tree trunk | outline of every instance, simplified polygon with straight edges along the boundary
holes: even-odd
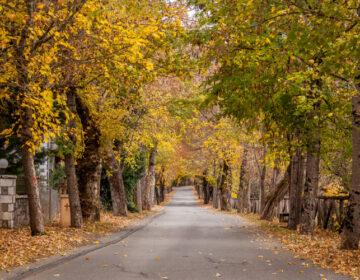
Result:
[[[76,106],[75,93],[76,89],[71,87],[67,90],[66,94],[67,98],[67,106],[72,115],[67,125],[67,134],[69,138],[68,146],[65,155],[65,171],[66,175],[67,187],[69,198],[71,218],[71,226],[77,228],[81,228],[83,224],[79,193],[78,185],[76,176],[75,157],[75,149],[77,142],[75,131],[76,127],[76,121],[75,117],[76,113]]]
[[[275,208],[279,201],[283,199],[285,195],[288,191],[290,179],[291,165],[292,164],[289,164],[283,178],[278,184],[276,187],[268,197],[265,203],[264,211],[263,212],[261,216],[261,219],[265,219],[270,221],[273,219],[274,211]]]
[[[144,181],[144,177],[140,178],[142,179],[139,179],[134,190],[134,202],[136,205],[140,213],[142,212],[142,186]]]
[[[33,110],[28,106],[24,107],[20,115],[20,121],[21,127],[19,131],[20,135],[20,141],[22,145],[22,163],[24,171],[24,178],[25,182],[26,190],[28,197],[29,214],[30,218],[31,235],[41,235],[45,233],[44,226],[44,222],[40,200],[39,188],[37,179],[34,161],[34,156],[32,150],[34,149],[31,145],[33,138],[32,128],[34,127]],[[25,84],[27,89],[27,82],[22,82]],[[27,76],[22,78],[26,80]]]
[[[24,145],[22,149],[22,160],[24,171],[24,177],[27,195],[28,199],[29,213],[30,219],[31,235],[35,236],[36,235],[41,235],[45,233],[44,227],[44,223],[42,211],[40,201],[40,197],[39,192],[34,163],[33,153],[29,149],[28,145]]]
[[[320,140],[320,129],[319,124],[316,123],[307,130],[307,150],[306,173],[303,199],[301,205],[300,232],[302,234],[313,234],[315,226],[315,213],[317,201],[319,174],[320,152],[321,147]],[[311,84],[312,90],[307,98],[314,101],[313,104],[313,111],[308,114],[308,119],[312,120],[318,116],[320,108],[320,100],[314,100],[318,95],[316,91],[321,90],[322,82],[319,78]]]
[[[76,95],[76,108],[82,124],[84,132],[84,143],[85,149],[80,159],[78,159],[78,163],[76,171],[77,173],[79,190],[80,194],[80,199],[83,218],[92,221],[100,221],[100,190],[101,168],[100,137],[100,131],[92,119],[90,111],[82,101],[78,95]]]
[[[344,221],[341,244],[341,249],[351,249],[356,250],[359,248],[360,230],[360,63],[357,67],[357,71],[355,79],[355,84],[357,92],[357,95],[353,96],[352,101],[352,133],[353,145],[352,168],[352,172],[351,187],[349,197],[348,206],[346,211],[346,215]]]
[[[155,200],[157,205],[160,205],[160,198],[159,187],[157,186],[156,185],[154,189],[155,193]]]
[[[165,170],[165,168],[166,167],[162,166],[159,180],[159,192],[160,202],[163,202],[165,199],[165,186],[166,182],[164,174]]]
[[[231,196],[231,190],[228,188],[230,187],[228,182],[230,170],[229,166],[226,160],[224,160],[223,168],[221,176],[221,180],[219,189],[220,191],[220,209],[226,211],[231,211],[231,206],[230,202]]]
[[[204,200],[204,204],[208,204],[210,199],[209,183],[206,177],[207,175],[207,171],[206,169],[203,173],[202,182],[203,180],[203,186]]]
[[[108,179],[110,187],[113,210],[114,216],[128,216],[127,205],[127,201],[126,199],[124,183],[123,184],[122,170],[114,152],[110,142],[107,147],[107,151],[106,151],[104,163],[105,167],[109,174]]]
[[[249,181],[247,188],[246,195],[246,212],[249,213],[251,212],[251,183],[253,182]]]
[[[301,201],[301,197],[303,189],[302,182],[303,184],[303,157],[300,150],[297,150],[295,154],[292,159],[292,165],[290,179],[289,211],[288,229],[296,230],[298,225],[300,221]]]
[[[155,144],[155,146],[150,150],[149,164],[145,180],[144,192],[143,199],[143,210],[151,210],[151,209],[154,204],[155,180],[155,165],[157,150],[157,144]]]
[[[142,210],[151,210],[150,199],[150,191],[147,187],[146,180],[147,182],[148,173],[148,169],[147,167],[144,177],[140,180],[142,180]]]
[[[219,182],[221,180],[217,179],[215,184],[213,188],[213,195],[212,200],[213,208],[218,209],[219,204],[218,201],[219,197],[218,199],[219,188],[218,190]],[[216,161],[214,161],[213,170],[213,175],[215,179],[216,177]]]
[[[244,181],[246,171],[247,163],[247,158],[248,148],[246,144],[244,145],[243,156],[242,161],[240,169],[239,184],[239,189],[237,195],[237,212],[243,212],[245,204],[244,197],[245,190]]]
[[[33,24],[33,18],[35,6],[31,1],[28,5],[28,11],[26,23],[21,31],[21,37],[19,41],[12,43],[16,44],[15,51],[17,78],[18,87],[15,90],[19,99],[19,104],[21,104],[20,119],[20,124],[21,126],[19,130],[20,141],[22,145],[22,163],[24,171],[24,177],[26,190],[28,197],[29,213],[30,219],[31,235],[40,235],[44,234],[44,221],[41,208],[39,191],[34,162],[33,149],[32,145],[33,141],[33,134],[32,130],[34,126],[33,111],[30,103],[25,101],[29,98],[30,91],[29,86],[28,65],[30,64],[25,55],[25,50],[30,33],[30,29]]]
[[[320,151],[319,128],[315,128],[313,137],[310,141],[310,145],[306,148],[308,149],[307,154],[306,175],[304,188],[304,192],[301,209],[300,230],[300,234],[313,234],[315,226],[315,210],[317,199],[318,188],[319,172]]]
[[[266,144],[264,144],[263,149],[264,149],[263,154],[262,163],[263,165],[261,170],[260,185],[260,191],[259,208],[259,213],[262,213],[265,206],[265,186],[266,168],[266,159],[267,149]]]

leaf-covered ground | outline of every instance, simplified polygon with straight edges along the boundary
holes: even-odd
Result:
[[[318,228],[315,231],[314,236],[307,236],[301,235],[296,231],[288,230],[285,223],[280,223],[277,221],[271,222],[260,220],[258,215],[241,215],[251,221],[271,236],[278,237],[285,248],[295,253],[298,258],[309,260],[321,267],[331,269],[338,273],[350,276],[356,279],[360,279],[360,250],[353,251],[349,250],[342,250],[339,248],[341,236],[338,233]]]
[[[92,223],[85,223],[84,229],[65,228],[61,227],[58,222],[46,226],[46,234],[41,236],[30,237],[30,229],[28,226],[15,229],[4,229],[0,228],[0,270],[22,265],[45,258],[46,257],[57,254],[66,255],[66,252],[76,247],[94,242],[100,237],[109,234],[114,231],[124,228],[146,216],[152,212],[143,212],[142,214],[136,213],[130,213],[128,217],[116,217],[109,213],[102,213],[100,222]]]
[[[123,228],[127,227],[137,221],[144,218],[150,214],[157,212],[160,208],[168,203],[171,199],[175,191],[166,195],[165,201],[160,204],[160,206],[155,206],[152,211],[144,211],[141,213],[129,213],[129,217],[115,217],[109,212],[101,214],[101,221],[93,223],[85,223],[83,229],[67,228],[61,227],[57,221],[50,225],[46,225],[46,235],[40,236],[30,237],[30,230],[29,226],[15,229],[4,229],[0,228],[0,270],[7,269],[36,261],[57,254],[66,255],[68,251],[80,246],[92,243],[98,243],[97,239],[102,236],[109,235],[113,232]]]
[[[360,280],[360,250],[342,250],[339,248],[341,236],[336,232],[332,232],[318,228],[315,231],[314,236],[308,236],[300,235],[298,231],[294,231],[286,229],[286,223],[280,223],[276,220],[272,222],[261,220],[259,219],[259,215],[249,214],[240,214],[235,211],[230,212],[222,211],[212,208],[211,203],[205,206],[201,199],[196,199],[200,205],[214,211],[228,214],[241,216],[252,222],[256,226],[266,233],[271,238],[278,238],[283,245],[284,248],[295,253],[295,257],[298,258],[311,261],[315,264],[323,268],[332,269],[337,273],[347,275],[357,280]]]

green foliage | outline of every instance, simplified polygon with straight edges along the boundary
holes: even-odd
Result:
[[[64,166],[60,166],[56,168],[55,168],[51,175],[49,183],[50,187],[56,190],[58,190],[61,184],[65,182],[66,175]]]

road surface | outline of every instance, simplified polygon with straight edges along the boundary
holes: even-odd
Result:
[[[303,267],[304,260],[295,259],[291,253],[281,249],[280,245],[275,242],[262,241],[257,232],[250,224],[240,217],[217,213],[198,205],[191,187],[177,188],[173,199],[164,209],[164,214],[154,219],[145,227],[135,232],[122,241],[97,250],[41,272],[30,275],[25,279],[65,279],[88,280],[122,279],[127,280],[140,279],[198,280],[221,279],[236,280],[279,279],[283,280],[336,279],[351,279],[311,265],[307,268]]]

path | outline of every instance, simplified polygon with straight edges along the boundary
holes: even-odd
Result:
[[[144,228],[134,233],[122,241],[77,258],[53,268],[30,276],[25,279],[67,279],[88,280],[123,279],[127,280],[140,279],[197,280],[219,279],[236,280],[279,279],[283,280],[336,279],[350,279],[310,265],[308,269],[300,265],[305,262],[294,258],[292,254],[279,248],[279,244],[256,241],[256,230],[240,217],[220,214],[199,206],[195,200],[191,186],[177,189],[172,201],[164,210],[164,214],[156,218]],[[295,264],[288,264],[288,262],[295,262]]]

